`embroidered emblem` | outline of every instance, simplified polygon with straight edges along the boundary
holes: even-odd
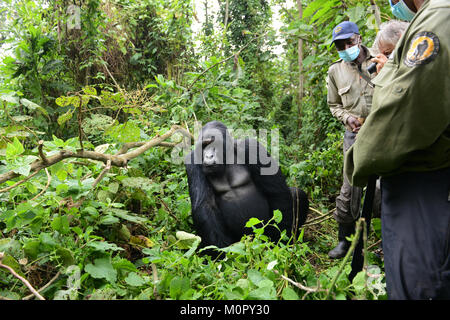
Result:
[[[413,38],[411,42],[405,58],[404,62],[408,67],[412,67],[426,64],[430,62],[435,59],[438,54],[440,46],[439,38],[433,33],[429,32],[418,32]]]
[[[338,34],[342,29],[342,27],[341,26],[337,26],[334,31],[335,34]]]

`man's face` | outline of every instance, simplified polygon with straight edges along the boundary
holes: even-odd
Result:
[[[395,47],[392,43],[385,43],[381,41],[380,42],[378,45],[379,52],[385,55],[387,57],[391,56],[390,55],[393,51]]]
[[[350,38],[337,40],[334,41],[336,48],[338,51],[342,51],[347,49],[355,45],[359,44],[361,37],[361,36],[357,34],[353,34]]]

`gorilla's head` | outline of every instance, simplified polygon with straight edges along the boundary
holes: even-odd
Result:
[[[217,121],[207,122],[203,128],[196,144],[196,152],[198,152],[198,156],[202,158],[202,166],[203,172],[207,175],[223,172],[226,164],[234,163],[234,157],[233,140],[229,134],[227,128],[223,123]]]

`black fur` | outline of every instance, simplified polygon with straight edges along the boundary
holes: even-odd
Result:
[[[217,121],[213,121],[206,124],[203,128],[194,150],[186,157],[185,162],[188,179],[194,225],[195,229],[202,239],[202,246],[214,245],[220,247],[224,247],[240,240],[243,235],[253,231],[249,228],[245,228],[246,222],[253,217],[266,221],[272,218],[274,210],[279,209],[284,217],[278,226],[280,230],[286,230],[288,237],[305,222],[309,206],[307,195],[300,189],[287,187],[285,178],[276,162],[267,152],[263,146],[253,139],[235,140],[230,136],[225,125]],[[274,227],[265,229],[265,233],[274,241],[279,240],[280,232]],[[270,175],[261,174],[261,169],[269,168],[271,164],[276,165],[274,174]],[[232,159],[232,163],[224,160],[228,157]]]

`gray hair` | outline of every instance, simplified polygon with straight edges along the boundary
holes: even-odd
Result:
[[[378,52],[380,52],[379,47],[380,42],[393,44],[394,48],[400,38],[409,25],[409,23],[397,20],[391,20],[381,24],[379,33],[378,32],[373,44],[373,49]]]

